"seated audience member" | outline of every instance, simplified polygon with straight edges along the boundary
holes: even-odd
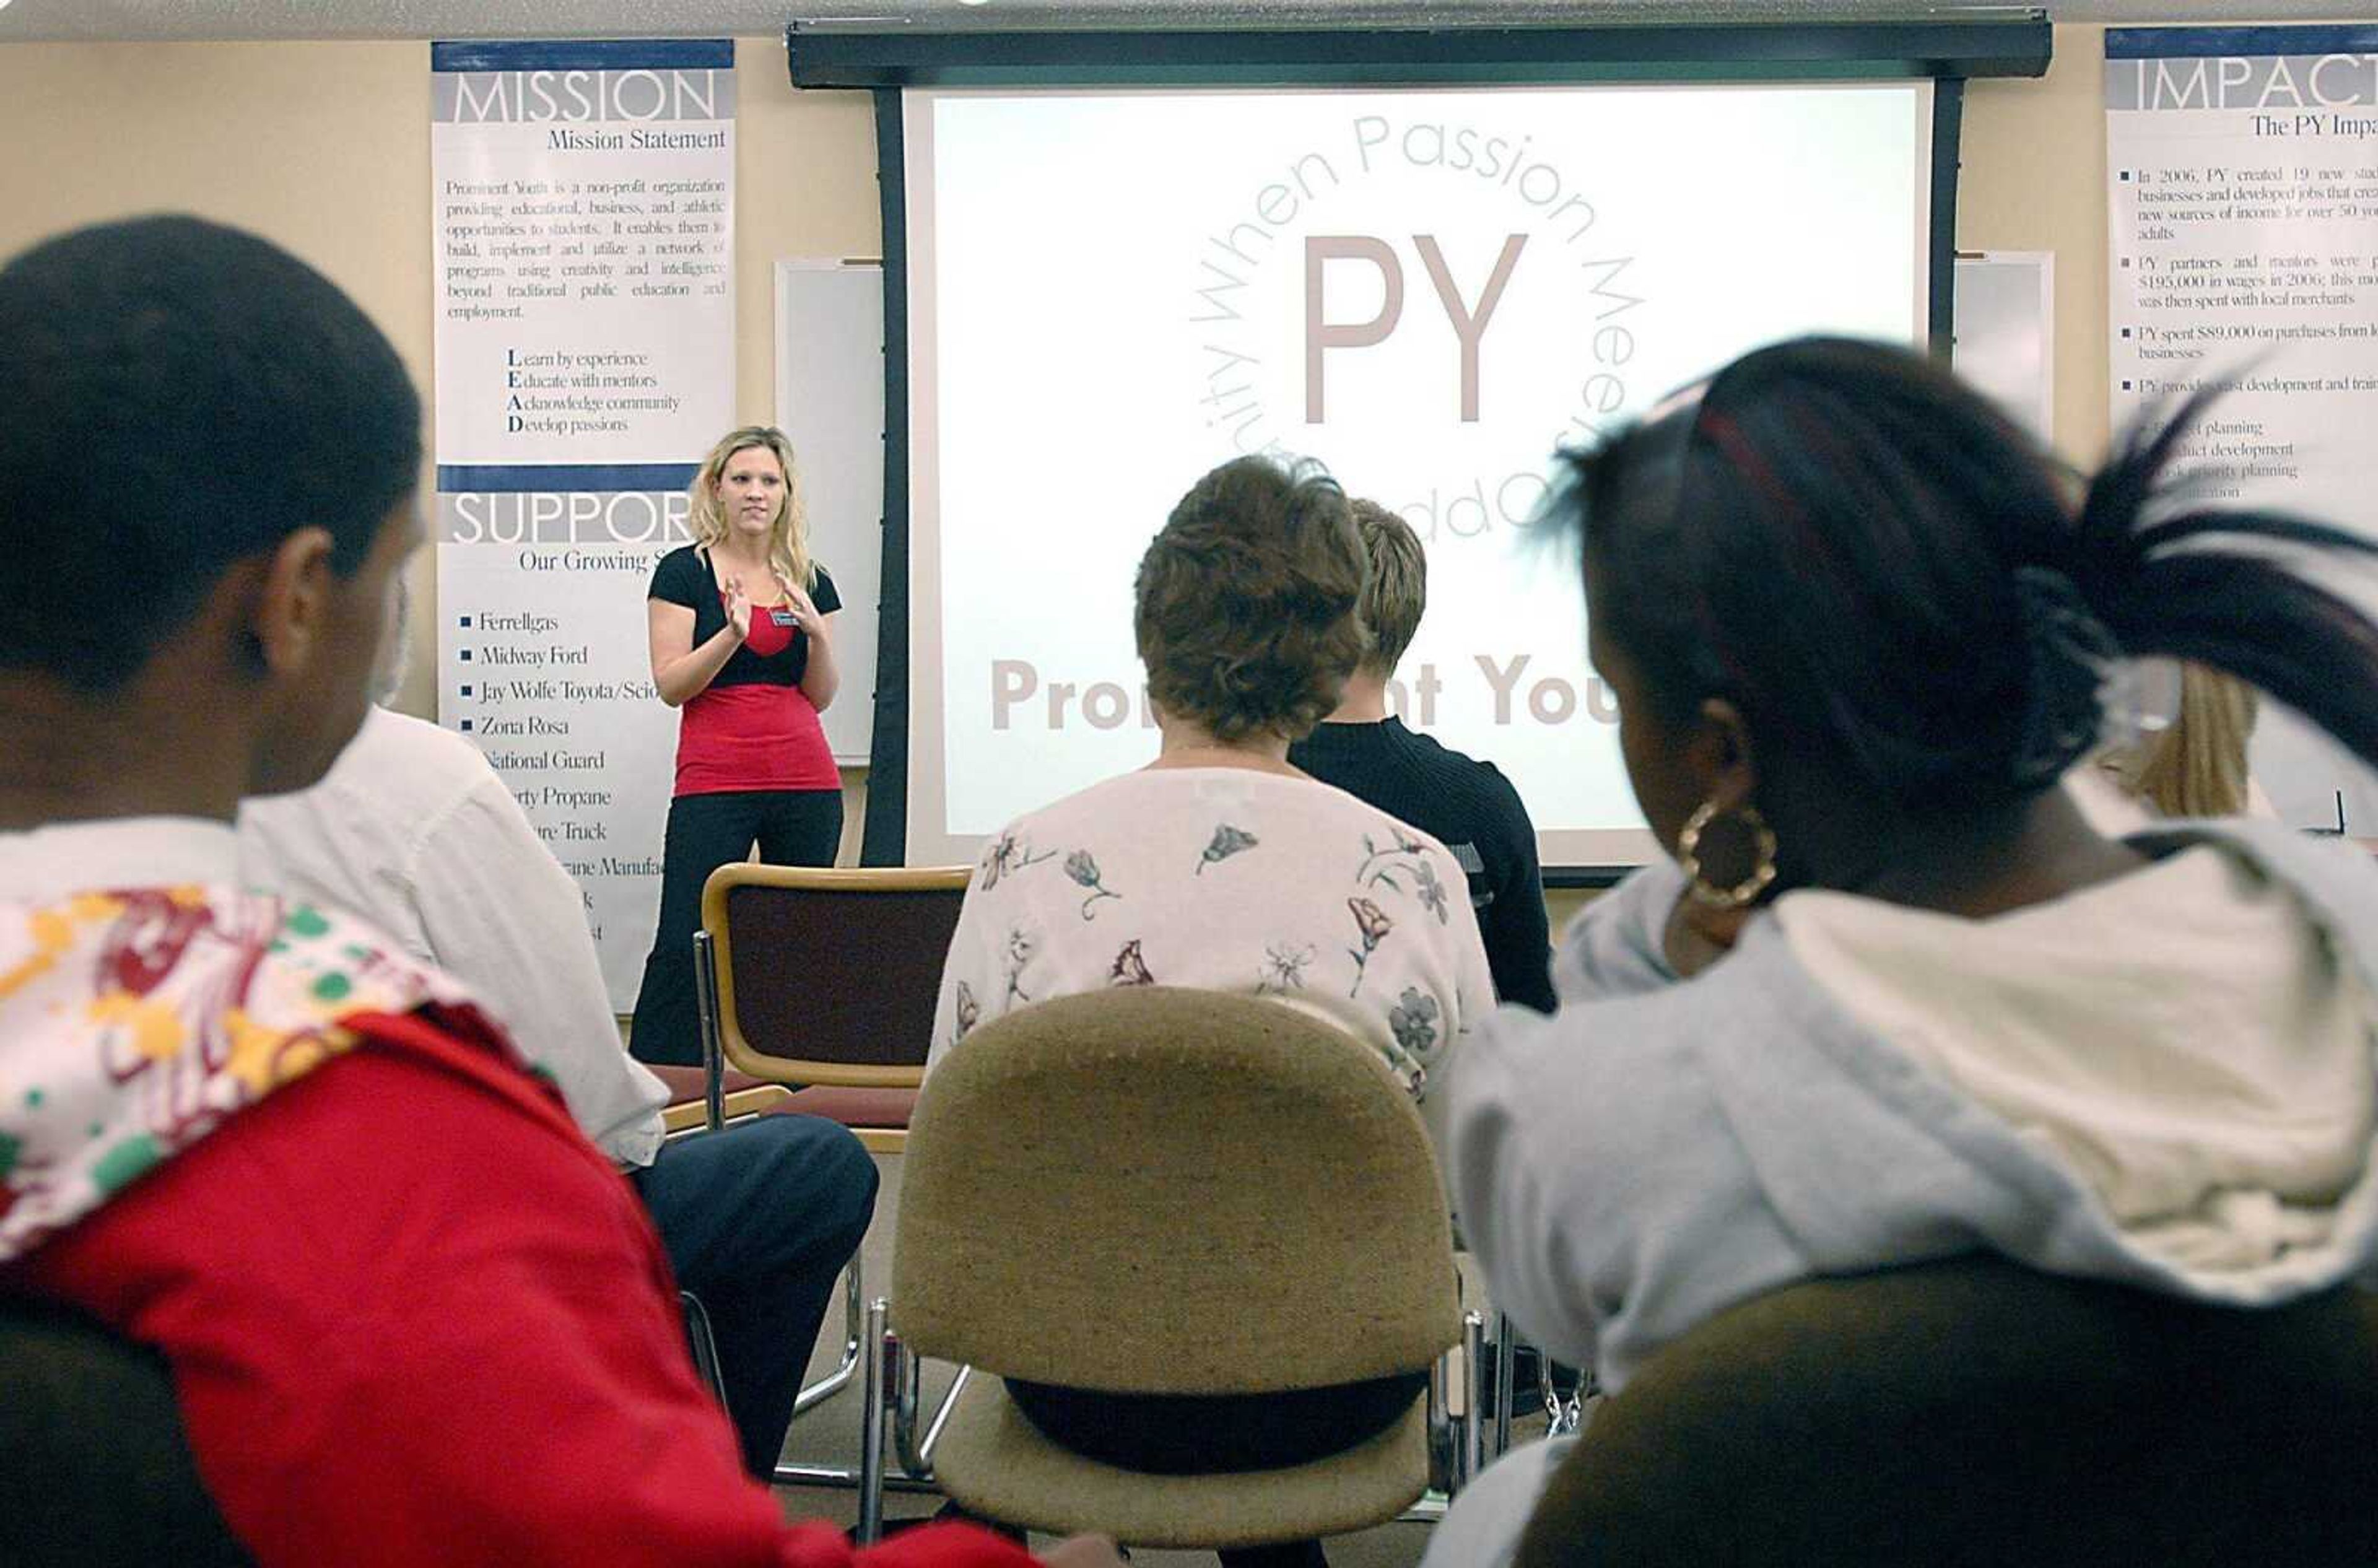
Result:
[[[1507,1009],[1451,1053],[1428,1107],[1457,1207],[1496,1301],[1547,1352],[1593,1366],[1615,1392],[1658,1349],[1744,1299],[1802,1280],[1988,1250],[2040,1269],[2242,1308],[2269,1306],[2364,1276],[2378,1260],[2378,1171],[2372,1168],[2378,878],[2366,855],[2254,821],[2171,823],[2113,841],[2092,830],[2059,780],[2098,740],[2101,679],[2125,656],[2191,658],[2251,680],[2378,760],[2378,628],[2288,569],[2305,557],[2366,561],[2368,546],[2336,529],[2164,495],[2158,482],[2204,400],[2128,445],[2076,499],[2046,453],[1936,365],[1898,348],[1812,339],[1754,352],[1573,462],[1561,514],[1579,534],[1591,658],[1619,702],[1621,745],[1639,803],[1671,855],[1590,906],[1563,940],[1554,1018]],[[1505,1459],[1455,1505],[1428,1562],[1478,1568],[1504,1562],[1549,1460],[1542,1443]]]
[[[966,897],[941,988],[932,1052],[961,1050],[969,1028],[1034,1001],[1114,986],[1158,984],[1264,995],[1328,1018],[1377,1048],[1399,1079],[1417,1091],[1447,1043],[1490,1008],[1493,985],[1458,863],[1435,840],[1289,765],[1287,748],[1336,703],[1364,641],[1356,609],[1365,566],[1341,491],[1316,471],[1245,458],[1208,473],[1184,497],[1144,556],[1137,574],[1135,632],[1162,740],[1155,761],[1015,820],[996,835]],[[1266,1399],[1217,1401],[1185,1436],[1179,1405],[1008,1380],[1016,1406],[1053,1441],[1124,1467],[1176,1471],[1238,1469],[1254,1452],[1274,1467],[1337,1453],[1383,1430],[1411,1407],[1425,1372]],[[1317,1542],[1224,1552],[1225,1568],[1326,1563]]]
[[[623,1050],[577,889],[476,746],[434,724],[375,706],[327,776],[312,789],[245,804],[239,816],[240,871],[248,883],[295,900],[361,914],[418,963],[437,965],[473,989],[535,1069],[550,1073],[582,1131],[627,1174],[658,1231],[678,1281],[703,1299],[715,1333],[727,1400],[748,1470],[765,1480],[779,1458],[804,1369],[840,1273],[867,1231],[878,1179],[872,1158],[849,1131],[818,1118],[775,1115],[663,1143],[664,1084]],[[402,656],[390,660],[381,696],[393,691]]]
[[[1162,741],[1155,761],[1016,820],[994,835],[967,892],[946,964],[931,1050],[937,1060],[979,1023],[1036,1000],[1117,985],[1159,984],[1267,995],[1321,1014],[1371,1042],[1415,1090],[1447,1041],[1492,1006],[1492,983],[1458,862],[1434,839],[1291,766],[1287,748],[1334,706],[1363,645],[1356,607],[1366,569],[1342,492],[1317,471],[1246,458],[1213,470],[1187,493],[1146,553],[1136,575],[1135,636]]]
[[[2178,705],[2171,721],[2159,730],[2107,749],[2072,775],[2071,782],[2094,826],[2104,832],[2128,832],[2153,819],[2251,816],[2274,819],[2277,814],[2249,772],[2249,748],[2259,708],[2252,687],[2193,662],[2180,665]]]
[[[354,916],[242,889],[233,821],[239,800],[315,783],[358,726],[402,564],[417,544],[418,405],[395,352],[327,280],[258,238],[188,218],[152,218],[74,232],[0,267],[0,365],[15,398],[0,454],[0,1294],[73,1306],[169,1363],[193,1456],[228,1526],[260,1564],[1024,1564],[1020,1550],[971,1531],[935,1531],[859,1554],[829,1526],[787,1526],[771,1494],[741,1473],[732,1431],[691,1371],[666,1258],[635,1196],[462,986]],[[1082,1563],[1115,1562],[1103,1542],[1063,1549]]]
[[[1350,506],[1370,565],[1359,611],[1371,642],[1334,711],[1288,752],[1291,763],[1441,839],[1463,868],[1499,999],[1553,1011],[1548,925],[1533,826],[1517,791],[1492,763],[1475,760],[1411,729],[1387,711],[1387,686],[1419,627],[1426,604],[1426,559],[1420,541],[1404,520],[1374,502],[1356,498]]]

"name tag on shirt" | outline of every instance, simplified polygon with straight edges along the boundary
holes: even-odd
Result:
[[[768,611],[773,624],[779,628],[791,628],[797,624],[794,615],[787,608],[773,607]]]

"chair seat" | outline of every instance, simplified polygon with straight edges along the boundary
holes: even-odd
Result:
[[[869,1088],[815,1085],[794,1090],[786,1099],[768,1107],[769,1114],[801,1114],[820,1117],[850,1127],[907,1128],[919,1092],[906,1088]],[[704,1071],[699,1067],[661,1065],[651,1069],[668,1090],[670,1106],[699,1105],[704,1097]],[[730,1070],[724,1073],[723,1093],[730,1095],[752,1088],[771,1086],[768,1081]]]
[[[1426,1490],[1427,1464],[1424,1401],[1420,1400],[1389,1430],[1343,1454],[1277,1471],[1158,1477],[1099,1464],[1051,1442],[1024,1417],[996,1378],[979,1376],[970,1381],[933,1454],[934,1475],[953,1498],[976,1514],[1054,1533],[1102,1532],[1136,1546],[1181,1549],[1238,1548],[1339,1534],[1375,1525],[1397,1516]]]
[[[915,1089],[845,1087],[816,1085],[795,1090],[785,1102],[772,1108],[772,1114],[801,1114],[820,1117],[852,1128],[907,1129],[919,1095]]]
[[[667,1090],[669,1105],[698,1104],[703,1100],[705,1092],[704,1069],[697,1065],[664,1065],[645,1064]],[[761,1085],[768,1082],[730,1069],[723,1074],[723,1093],[729,1094]]]

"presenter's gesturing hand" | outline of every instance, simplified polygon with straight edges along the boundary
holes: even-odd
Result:
[[[800,631],[808,637],[807,659],[799,688],[820,712],[829,707],[839,687],[839,675],[832,637],[832,616],[821,614],[809,593],[798,585],[781,581],[787,604]]]
[[[720,596],[727,614],[726,623],[698,645],[694,640],[695,614],[686,605],[659,599],[647,600],[650,652],[655,688],[663,702],[678,707],[702,692],[749,637],[753,609],[739,573],[728,572],[720,582]]]
[[[829,636],[825,617],[818,611],[811,597],[799,587],[780,581],[779,584],[784,592],[787,607],[793,613],[798,628],[814,640]]]
[[[727,630],[738,643],[748,640],[752,609],[751,603],[746,592],[739,573],[731,573],[725,582],[725,607],[727,619]]]

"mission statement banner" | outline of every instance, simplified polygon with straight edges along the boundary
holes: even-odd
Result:
[[[733,200],[735,83],[732,41],[434,44],[432,54],[432,138],[436,254],[436,417],[439,722],[475,739],[581,888],[615,1011],[631,1010],[655,924],[677,721],[650,683],[643,592],[655,559],[687,539],[685,489],[708,446],[734,424]]]

